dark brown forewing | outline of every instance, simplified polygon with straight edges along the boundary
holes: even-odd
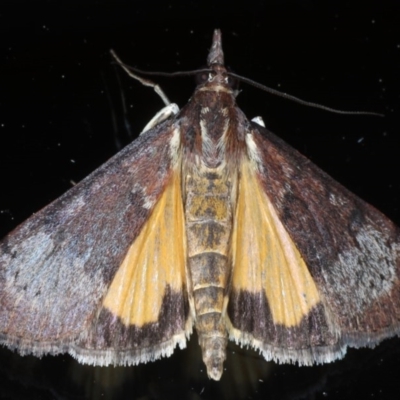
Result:
[[[171,150],[170,143],[173,129],[170,121],[166,121],[132,143],[72,189],[19,226],[0,243],[0,341],[10,347],[16,347],[22,352],[39,354],[49,352],[55,353],[66,350],[78,335],[90,326],[97,314],[103,297],[130,244],[134,241],[148,217],[154,204],[164,189],[171,174]],[[177,314],[182,311],[184,307],[175,307]],[[185,316],[175,315],[177,320],[182,321]]]
[[[255,143],[259,152],[262,171],[259,176],[263,188],[276,209],[281,220],[301,253],[320,292],[324,310],[316,310],[316,314],[324,315],[332,333],[337,337],[338,347],[372,345],[384,338],[400,332],[400,231],[393,223],[377,210],[357,197],[331,178],[294,149],[265,129],[253,123],[253,134]],[[327,332],[329,340],[325,343],[332,346],[332,336]],[[311,321],[303,321],[309,330]],[[316,342],[322,338],[315,337]]]

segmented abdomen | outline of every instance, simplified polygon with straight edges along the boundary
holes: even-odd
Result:
[[[222,365],[225,358],[227,339],[226,328],[221,318],[224,304],[224,297],[230,270],[228,262],[228,253],[232,222],[232,184],[217,171],[209,168],[206,172],[196,173],[187,177],[186,182],[186,200],[185,207],[188,259],[188,272],[190,276],[192,285],[195,315],[195,327],[199,337],[199,341],[203,354],[203,359],[207,367],[208,375],[214,379],[219,379],[222,372]]]

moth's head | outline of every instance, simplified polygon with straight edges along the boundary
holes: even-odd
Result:
[[[209,70],[203,70],[196,75],[197,85],[203,86],[204,90],[222,90],[231,92],[235,97],[237,94],[238,81],[231,76],[229,74],[224,64],[224,56],[222,46],[221,33],[219,29],[214,30],[212,45],[207,59],[207,63]]]

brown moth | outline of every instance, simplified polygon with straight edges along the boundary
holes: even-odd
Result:
[[[179,111],[172,107],[172,115],[155,119],[140,137],[65,194],[19,226],[0,242],[0,343],[25,354],[45,355],[68,352],[80,362],[95,365],[134,365],[171,355],[176,346],[184,348],[194,326],[197,332],[209,378],[217,380],[221,377],[228,339],[259,350],[266,360],[303,365],[330,362],[344,356],[347,347],[373,346],[383,339],[400,333],[400,230],[381,213],[355,196],[262,126],[259,120],[249,121],[236,104],[236,91],[230,86],[231,75],[225,70],[220,33],[217,29],[208,58],[208,71],[185,107]]]

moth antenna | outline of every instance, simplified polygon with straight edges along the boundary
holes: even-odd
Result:
[[[266,86],[252,80],[236,74],[231,72],[227,72],[228,75],[242,82],[246,83],[262,90],[273,95],[281,97],[286,99],[306,106],[324,110],[330,112],[339,114],[350,115],[364,115],[384,117],[384,114],[372,112],[364,111],[347,111],[336,109],[322,105],[317,103],[306,101],[294,96],[277,90]]]
[[[121,61],[114,51],[115,50],[110,50],[111,55],[113,56],[119,66],[120,65],[128,74],[132,71],[139,74],[144,75],[153,76],[172,77],[191,76],[196,75],[200,73],[208,73],[213,71],[208,68],[204,68],[200,69],[185,71],[168,72],[158,71],[148,71],[142,70],[138,68],[130,66]],[[135,76],[131,76],[135,79],[139,80],[143,78],[140,78]]]
[[[124,64],[125,68],[136,73],[144,75],[154,76],[169,77],[167,78],[174,77],[191,76],[196,75],[200,73],[208,73],[212,72],[212,69],[206,68],[194,70],[184,71],[169,72],[157,71],[149,71],[141,70],[141,69]]]

